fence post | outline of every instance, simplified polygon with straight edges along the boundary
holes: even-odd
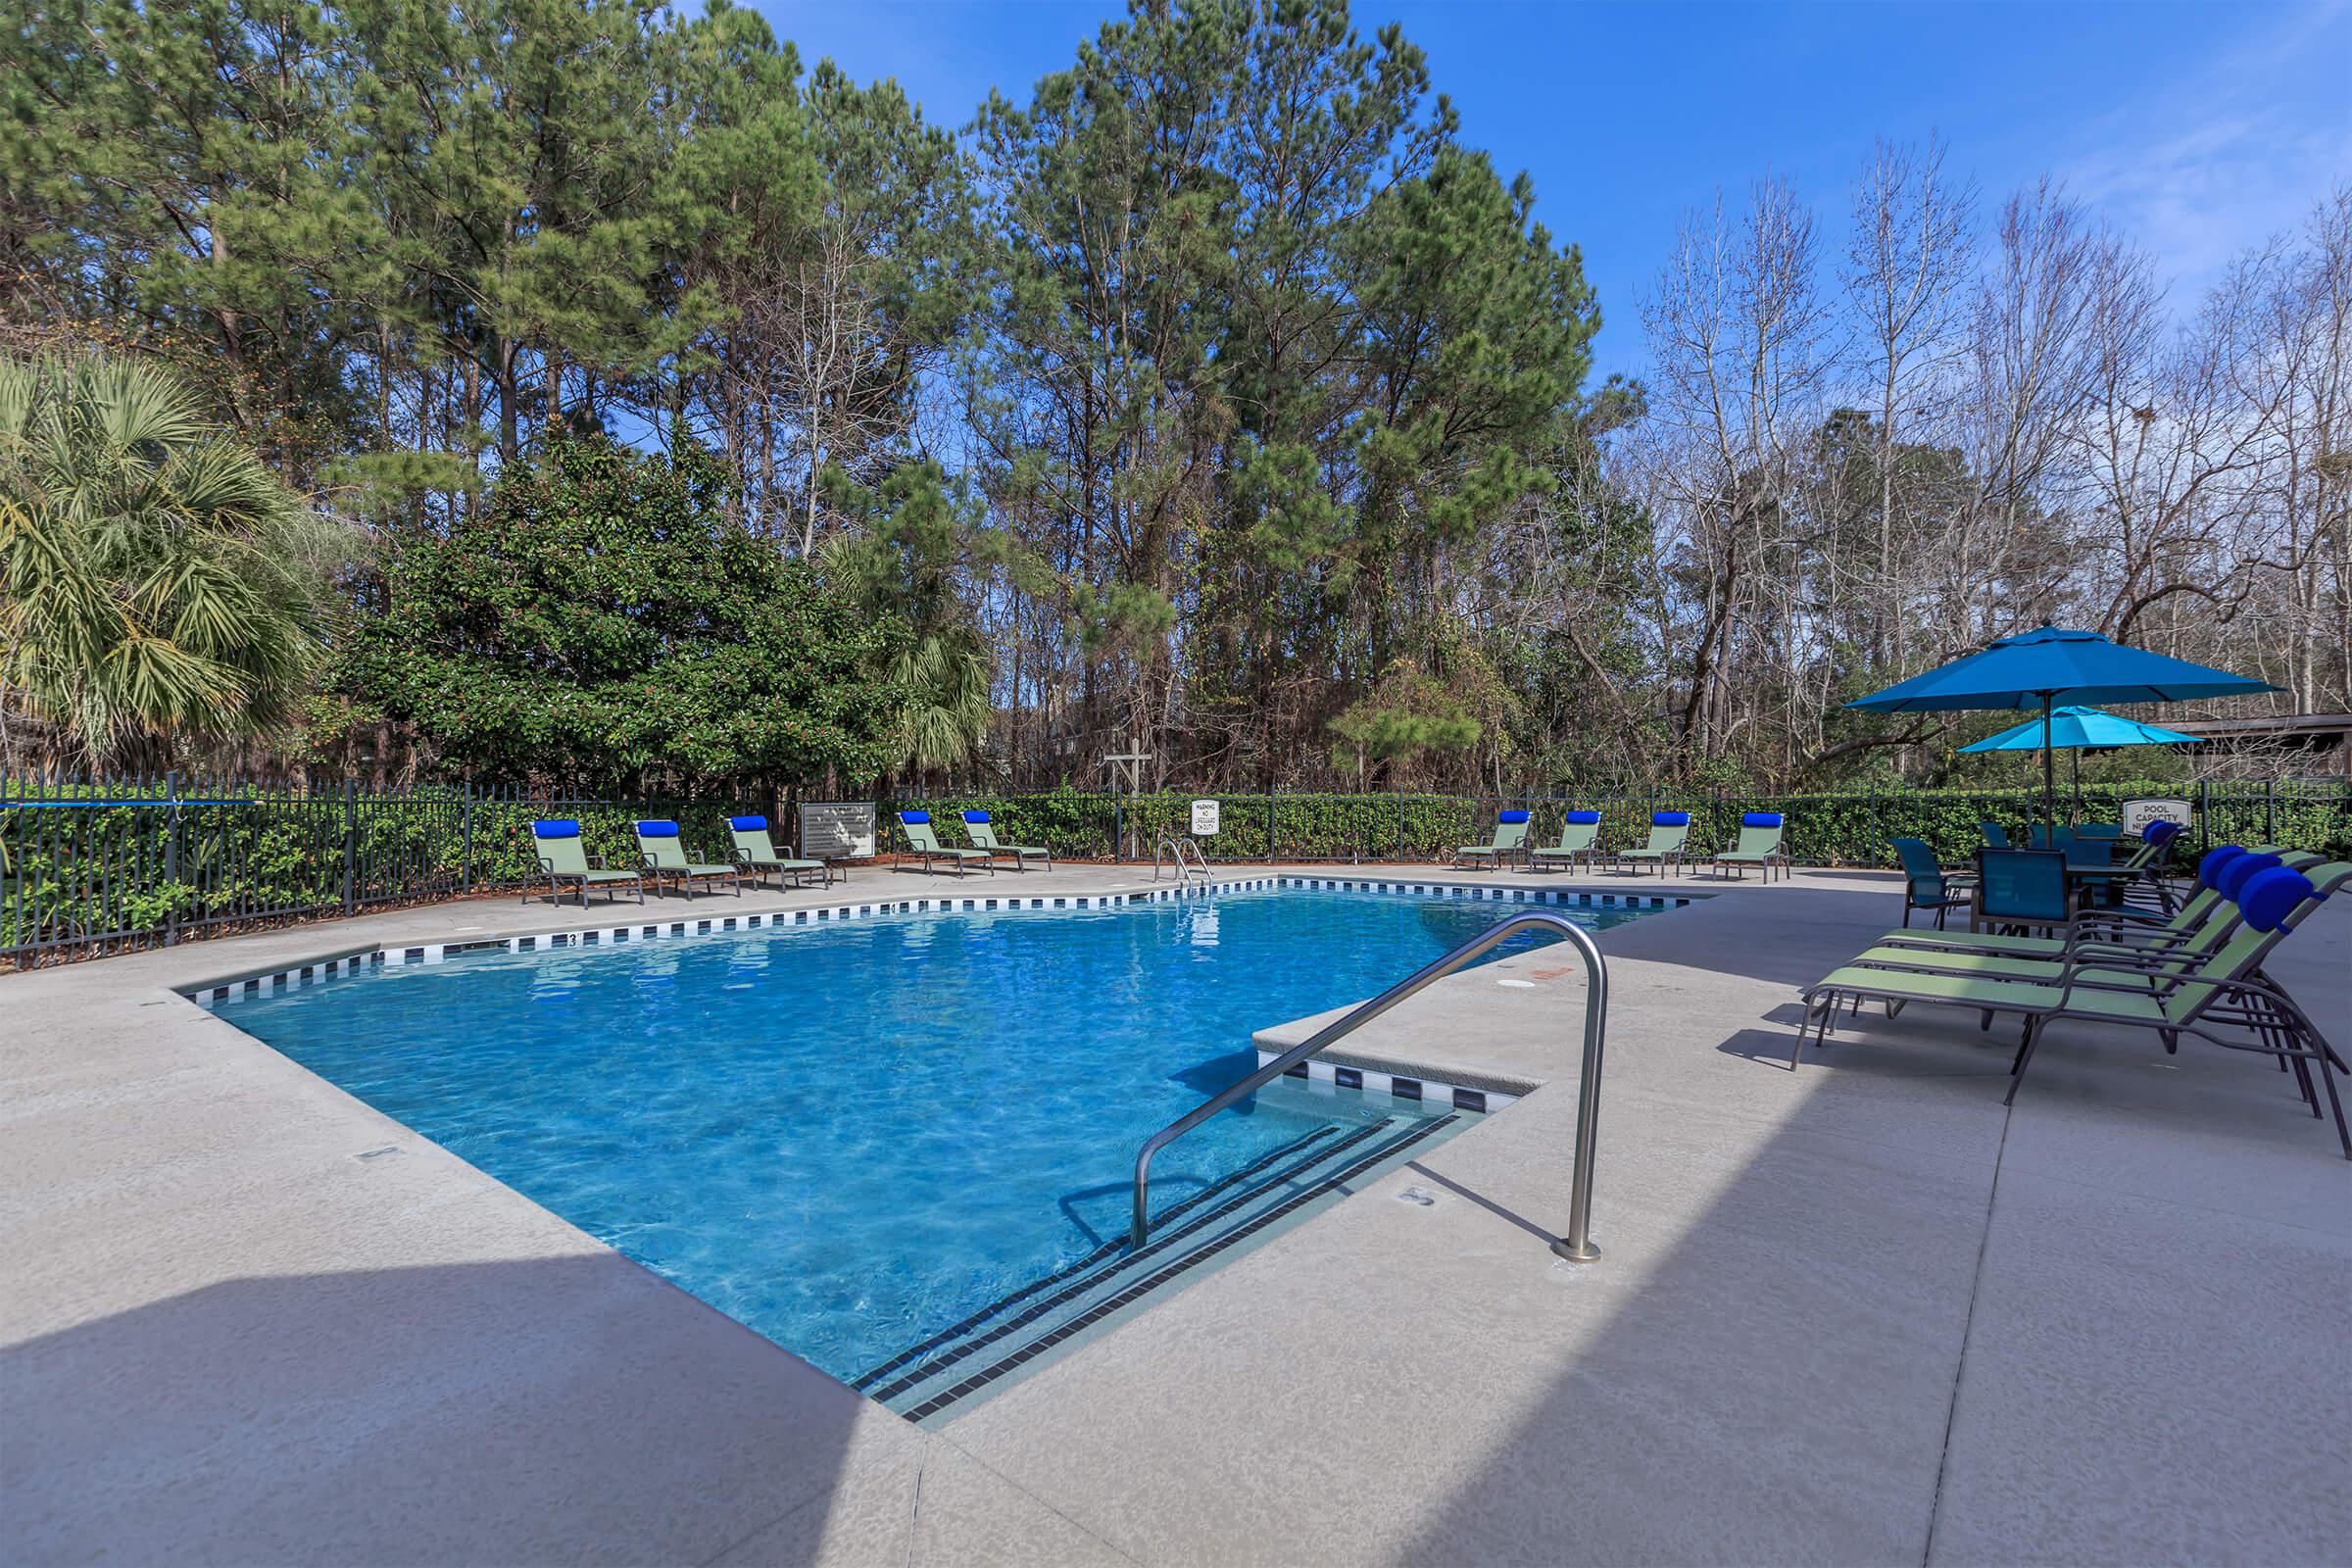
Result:
[[[1115,784],[1112,797],[1113,814],[1113,833],[1111,837],[1112,864],[1120,863],[1123,858],[1122,853],[1124,841],[1124,818],[1122,798],[1116,793]]]
[[[472,888],[471,866],[473,848],[473,801],[469,775],[464,782],[464,842],[462,865],[462,890],[469,894]]]
[[[2197,804],[2196,812],[2199,826],[2200,848],[2200,857],[2211,850],[2211,836],[2209,791],[2209,781],[2201,777],[2198,781]]]
[[[2265,778],[2265,807],[2266,826],[2264,841],[2266,845],[2276,845],[2278,841],[2275,810],[2276,803],[2276,778]]]
[[[1268,817],[1267,848],[1267,862],[1269,866],[1275,863],[1276,836],[1276,789],[1270,784],[1267,794]]]
[[[178,924],[176,889],[180,862],[181,812],[176,769],[167,772],[168,809],[165,866],[167,887],[172,890],[166,911],[165,945],[169,947],[176,945]]]
[[[1403,863],[1406,857],[1406,803],[1404,794],[1399,787],[1396,796],[1396,827],[1397,831],[1396,859],[1397,863]]]
[[[344,781],[342,808],[343,868],[343,905],[346,915],[356,912],[355,880],[356,847],[354,832],[354,783],[348,776]]]

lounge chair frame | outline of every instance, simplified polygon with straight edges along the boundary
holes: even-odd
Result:
[[[1484,845],[1457,847],[1451,865],[1456,869],[1469,869],[1483,861],[1485,869],[1495,870],[1508,863],[1511,857],[1524,855],[1532,821],[1532,811],[1509,808],[1498,813],[1496,826],[1490,842]]]
[[[722,862],[704,859],[687,850],[676,822],[662,822],[670,832],[648,834],[642,821],[638,826],[637,837],[645,874],[659,895],[666,884],[677,887],[691,902],[697,881],[725,877],[732,881],[736,897],[742,897],[744,867],[732,859]]]
[[[608,889],[608,903],[616,902],[618,888],[625,883],[634,886],[639,904],[644,904],[645,895],[644,877],[640,871],[607,867],[603,856],[586,854],[577,822],[564,818],[573,831],[543,836],[534,829],[533,838],[539,867],[549,880],[549,902],[560,904],[566,883],[576,887],[581,907],[586,908],[591,886]],[[576,866],[556,846],[570,845],[579,862]],[[521,901],[526,906],[538,893],[526,890]]]
[[[1996,1012],[2018,1012],[2026,1021],[2003,1103],[2012,1104],[2046,1026],[2059,1019],[2155,1030],[2169,1054],[2184,1036],[2231,1050],[2272,1055],[2294,1076],[2300,1096],[2318,1118],[2324,1089],[2345,1159],[2352,1160],[2352,1135],[2331,1074],[2352,1071],[2295,1002],[2260,969],[2265,958],[2328,894],[2352,880],[2352,866],[2333,866],[2324,878],[2311,879],[2315,896],[2250,940],[2235,909],[2226,916],[2229,928],[2194,955],[2170,944],[2142,954],[2116,951],[2105,943],[2080,954],[2072,949],[2056,978],[1966,974],[1926,961],[1906,966],[1889,960],[1844,966],[1800,994],[1806,1009],[1792,1045],[1788,1067],[1795,1070],[1808,1040],[1825,1052],[1841,999],[1856,1017],[1864,1001],[1881,1001],[1891,1019],[1913,1001],[1977,1010],[1985,1029]],[[1998,991],[1937,995],[1927,992],[1921,982],[1931,977]],[[2194,987],[2194,1001],[2176,1013],[2170,1004],[2180,992]],[[2099,1004],[2108,996],[2132,999],[2136,1008]]]
[[[993,878],[995,870],[993,859],[986,851],[946,846],[938,838],[927,811],[903,810],[896,813],[902,835],[909,846],[909,853],[919,857],[923,872],[928,875],[935,858],[954,865],[959,878],[965,875],[964,866],[977,860]]]
[[[1679,873],[1689,862],[1688,845],[1690,828],[1690,813],[1687,811],[1653,811],[1649,837],[1642,846],[1620,851],[1615,858],[1620,869],[1638,877],[1642,863],[1656,862],[1662,877]]]
[[[776,873],[780,892],[787,885],[785,879],[790,876],[792,887],[805,886],[812,874],[822,886],[830,886],[836,879],[837,868],[829,861],[778,856],[774,849],[765,816],[731,817],[729,824],[735,861],[752,875],[755,886],[760,885],[770,871]],[[757,821],[757,828],[742,825]]]
[[[994,856],[1011,856],[1013,869],[1025,873],[1027,859],[1042,858],[1047,872],[1054,869],[1051,847],[1004,844],[997,836],[990,813],[984,810],[967,810],[959,813],[967,834],[972,839],[974,846],[990,855],[992,867]]]
[[[1708,863],[1718,874],[1726,864],[1735,868],[1738,878],[1743,880],[1745,867],[1755,864],[1761,868],[1767,886],[1771,883],[1777,865],[1784,881],[1792,875],[1792,866],[1786,849],[1786,818],[1782,813],[1746,812],[1743,816],[1739,839],[1731,849],[1718,852]],[[1750,819],[1760,816],[1773,817],[1771,823],[1759,823]]]
[[[1600,812],[1594,811],[1571,811],[1563,824],[1559,843],[1550,846],[1535,845],[1528,849],[1528,866],[1531,872],[1548,861],[1563,861],[1572,872],[1579,863],[1589,863],[1596,868],[1609,858],[1609,853],[1599,844]]]

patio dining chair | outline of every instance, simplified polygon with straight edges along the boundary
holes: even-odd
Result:
[[[1973,877],[1965,873],[1956,875],[1945,872],[1931,847],[1922,839],[1900,836],[1890,841],[1905,876],[1902,927],[1908,931],[1911,913],[1933,910],[1936,930],[1943,931],[1950,909],[1967,906],[1972,899]]]
[[[2074,899],[2066,877],[2066,858],[2062,852],[2043,850],[1984,850],[1978,852],[1972,928],[2013,932],[2035,928],[2055,930],[2067,926],[2074,917]]]

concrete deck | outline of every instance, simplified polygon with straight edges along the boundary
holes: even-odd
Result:
[[[1580,1270],[1545,1249],[1564,1214],[1582,981],[1574,958],[1541,952],[1448,980],[1354,1037],[1354,1054],[1545,1085],[1478,1127],[933,1433],[920,1433],[239,1032],[172,989],[376,942],[426,942],[613,923],[575,911],[467,902],[0,978],[0,1550],[10,1562],[1632,1562],[2344,1561],[2352,1544],[2342,1435],[2352,1427],[2352,1168],[2267,1060],[2064,1026],[2050,1033],[2013,1113],[2000,1106],[2009,1053],[1956,1013],[1868,1019],[1789,1073],[1795,992],[1892,923],[1893,880],[1807,874],[1782,885],[1690,882],[1721,897],[1604,934],[1615,988],[1593,1231],[1604,1258]],[[2346,1047],[2352,1040],[2352,908],[2328,907],[2282,949],[2272,969]],[[1145,883],[1107,867],[994,878],[994,891],[1103,892]],[[698,913],[840,902],[840,890],[698,902]],[[936,891],[919,876],[860,871],[856,898]]]

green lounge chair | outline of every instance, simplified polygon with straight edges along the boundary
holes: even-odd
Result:
[[[734,858],[737,863],[753,874],[756,883],[769,872],[777,873],[780,888],[788,876],[796,887],[813,874],[824,886],[833,882],[833,868],[824,860],[780,857],[773,847],[766,818],[762,815],[736,815],[729,818]]]
[[[1535,847],[1530,853],[1531,871],[1548,861],[1565,862],[1571,870],[1581,861],[1598,864],[1604,854],[1597,844],[1600,818],[1600,811],[1572,809],[1565,813],[1560,839],[1556,845]]]
[[[645,870],[659,892],[665,880],[677,886],[691,901],[697,879],[726,877],[733,881],[737,898],[742,895],[743,867],[735,862],[700,861],[683,849],[678,822],[667,819],[647,819],[636,822],[637,840]]]
[[[2218,877],[2231,862],[2251,853],[2234,845],[2217,848],[2202,859],[2196,889],[2178,910],[2164,918],[2129,909],[2098,911],[2076,920],[2068,937],[2043,938],[1991,932],[1895,930],[1883,935],[1876,946],[2052,958],[2063,956],[2072,944],[2087,941],[2107,942],[2155,951],[2190,942],[2209,919],[2235,920],[2234,905],[2220,889]],[[2323,862],[2320,856],[2299,852],[2250,852],[2266,858],[2252,869],[2278,863],[2306,872]]]
[[[952,864],[960,878],[964,873],[966,863],[978,862],[994,874],[993,858],[987,850],[947,847],[938,840],[928,810],[898,811],[898,819],[911,852],[921,858],[923,870],[928,873],[935,858]]]
[[[1735,866],[1742,880],[1746,865],[1754,864],[1762,869],[1765,881],[1769,884],[1775,866],[1780,867],[1784,880],[1790,874],[1789,859],[1783,846],[1785,832],[1784,815],[1777,812],[1749,811],[1743,813],[1739,840],[1733,848],[1716,854],[1711,863],[1718,868],[1727,865]]]
[[[602,857],[586,856],[577,819],[545,819],[532,822],[532,831],[539,866],[550,882],[550,902],[560,902],[566,884],[576,886],[582,907],[586,907],[588,890],[594,886],[608,891],[608,902],[614,901],[619,884],[634,885],[640,905],[644,902],[643,876],[637,871],[605,868]],[[522,902],[526,903],[536,894],[526,893]]]
[[[2220,878],[2219,897],[2202,919],[2177,933],[2151,940],[2126,932],[2088,931],[2078,925],[2062,954],[2051,956],[1913,947],[1882,943],[1850,961],[1859,966],[2056,982],[2069,963],[2130,964],[2156,973],[2183,972],[2208,958],[2241,928],[2245,913],[2237,899],[2258,875],[2279,863],[2276,857],[2247,855],[2232,862]],[[2352,866],[2320,866],[2308,878],[2317,892],[2313,902],[2285,918],[2287,929],[2352,876]]]
[[[1491,841],[1486,845],[1462,847],[1456,851],[1453,864],[1458,869],[1483,862],[1490,870],[1498,867],[1508,857],[1522,852],[1528,837],[1531,813],[1524,809],[1507,809],[1498,812],[1496,829]]]
[[[1690,812],[1677,810],[1654,811],[1648,841],[1642,847],[1621,852],[1618,859],[1633,863],[1637,875],[1641,862],[1658,863],[1662,876],[1671,868],[1685,864],[1690,825]]]
[[[2239,889],[2239,924],[2221,946],[2191,963],[2151,967],[2111,960],[2067,962],[2056,979],[2007,978],[1841,966],[1802,993],[1806,1010],[1789,1062],[1793,1069],[1810,1033],[1824,1050],[1840,1002],[1881,1001],[1891,1017],[1913,1002],[2020,1014],[2028,1020],[2004,1102],[2012,1103],[2044,1031],[2052,1021],[2072,1020],[2155,1030],[2169,1053],[2186,1036],[2230,1049],[2273,1055],[2292,1067],[2299,1090],[2317,1116],[2320,1090],[2325,1089],[2345,1158],[2352,1159],[2352,1139],[2331,1075],[2345,1066],[2303,1011],[2278,986],[2257,975],[2263,960],[2323,896],[2318,887],[2352,881],[2352,863],[2323,865],[2318,881],[2281,865],[2261,871]]]
[[[965,810],[960,813],[967,833],[974,845],[991,856],[1010,856],[1017,870],[1025,871],[1027,858],[1044,859],[1046,870],[1053,869],[1051,850],[1044,847],[1004,844],[996,835],[990,813],[985,810]]]
[[[1969,878],[1946,873],[1927,842],[1913,837],[1897,837],[1890,841],[1905,874],[1905,887],[1902,925],[1907,932],[1912,911],[1934,911],[1936,931],[1943,932],[1950,908],[1966,906],[1970,903]]]

